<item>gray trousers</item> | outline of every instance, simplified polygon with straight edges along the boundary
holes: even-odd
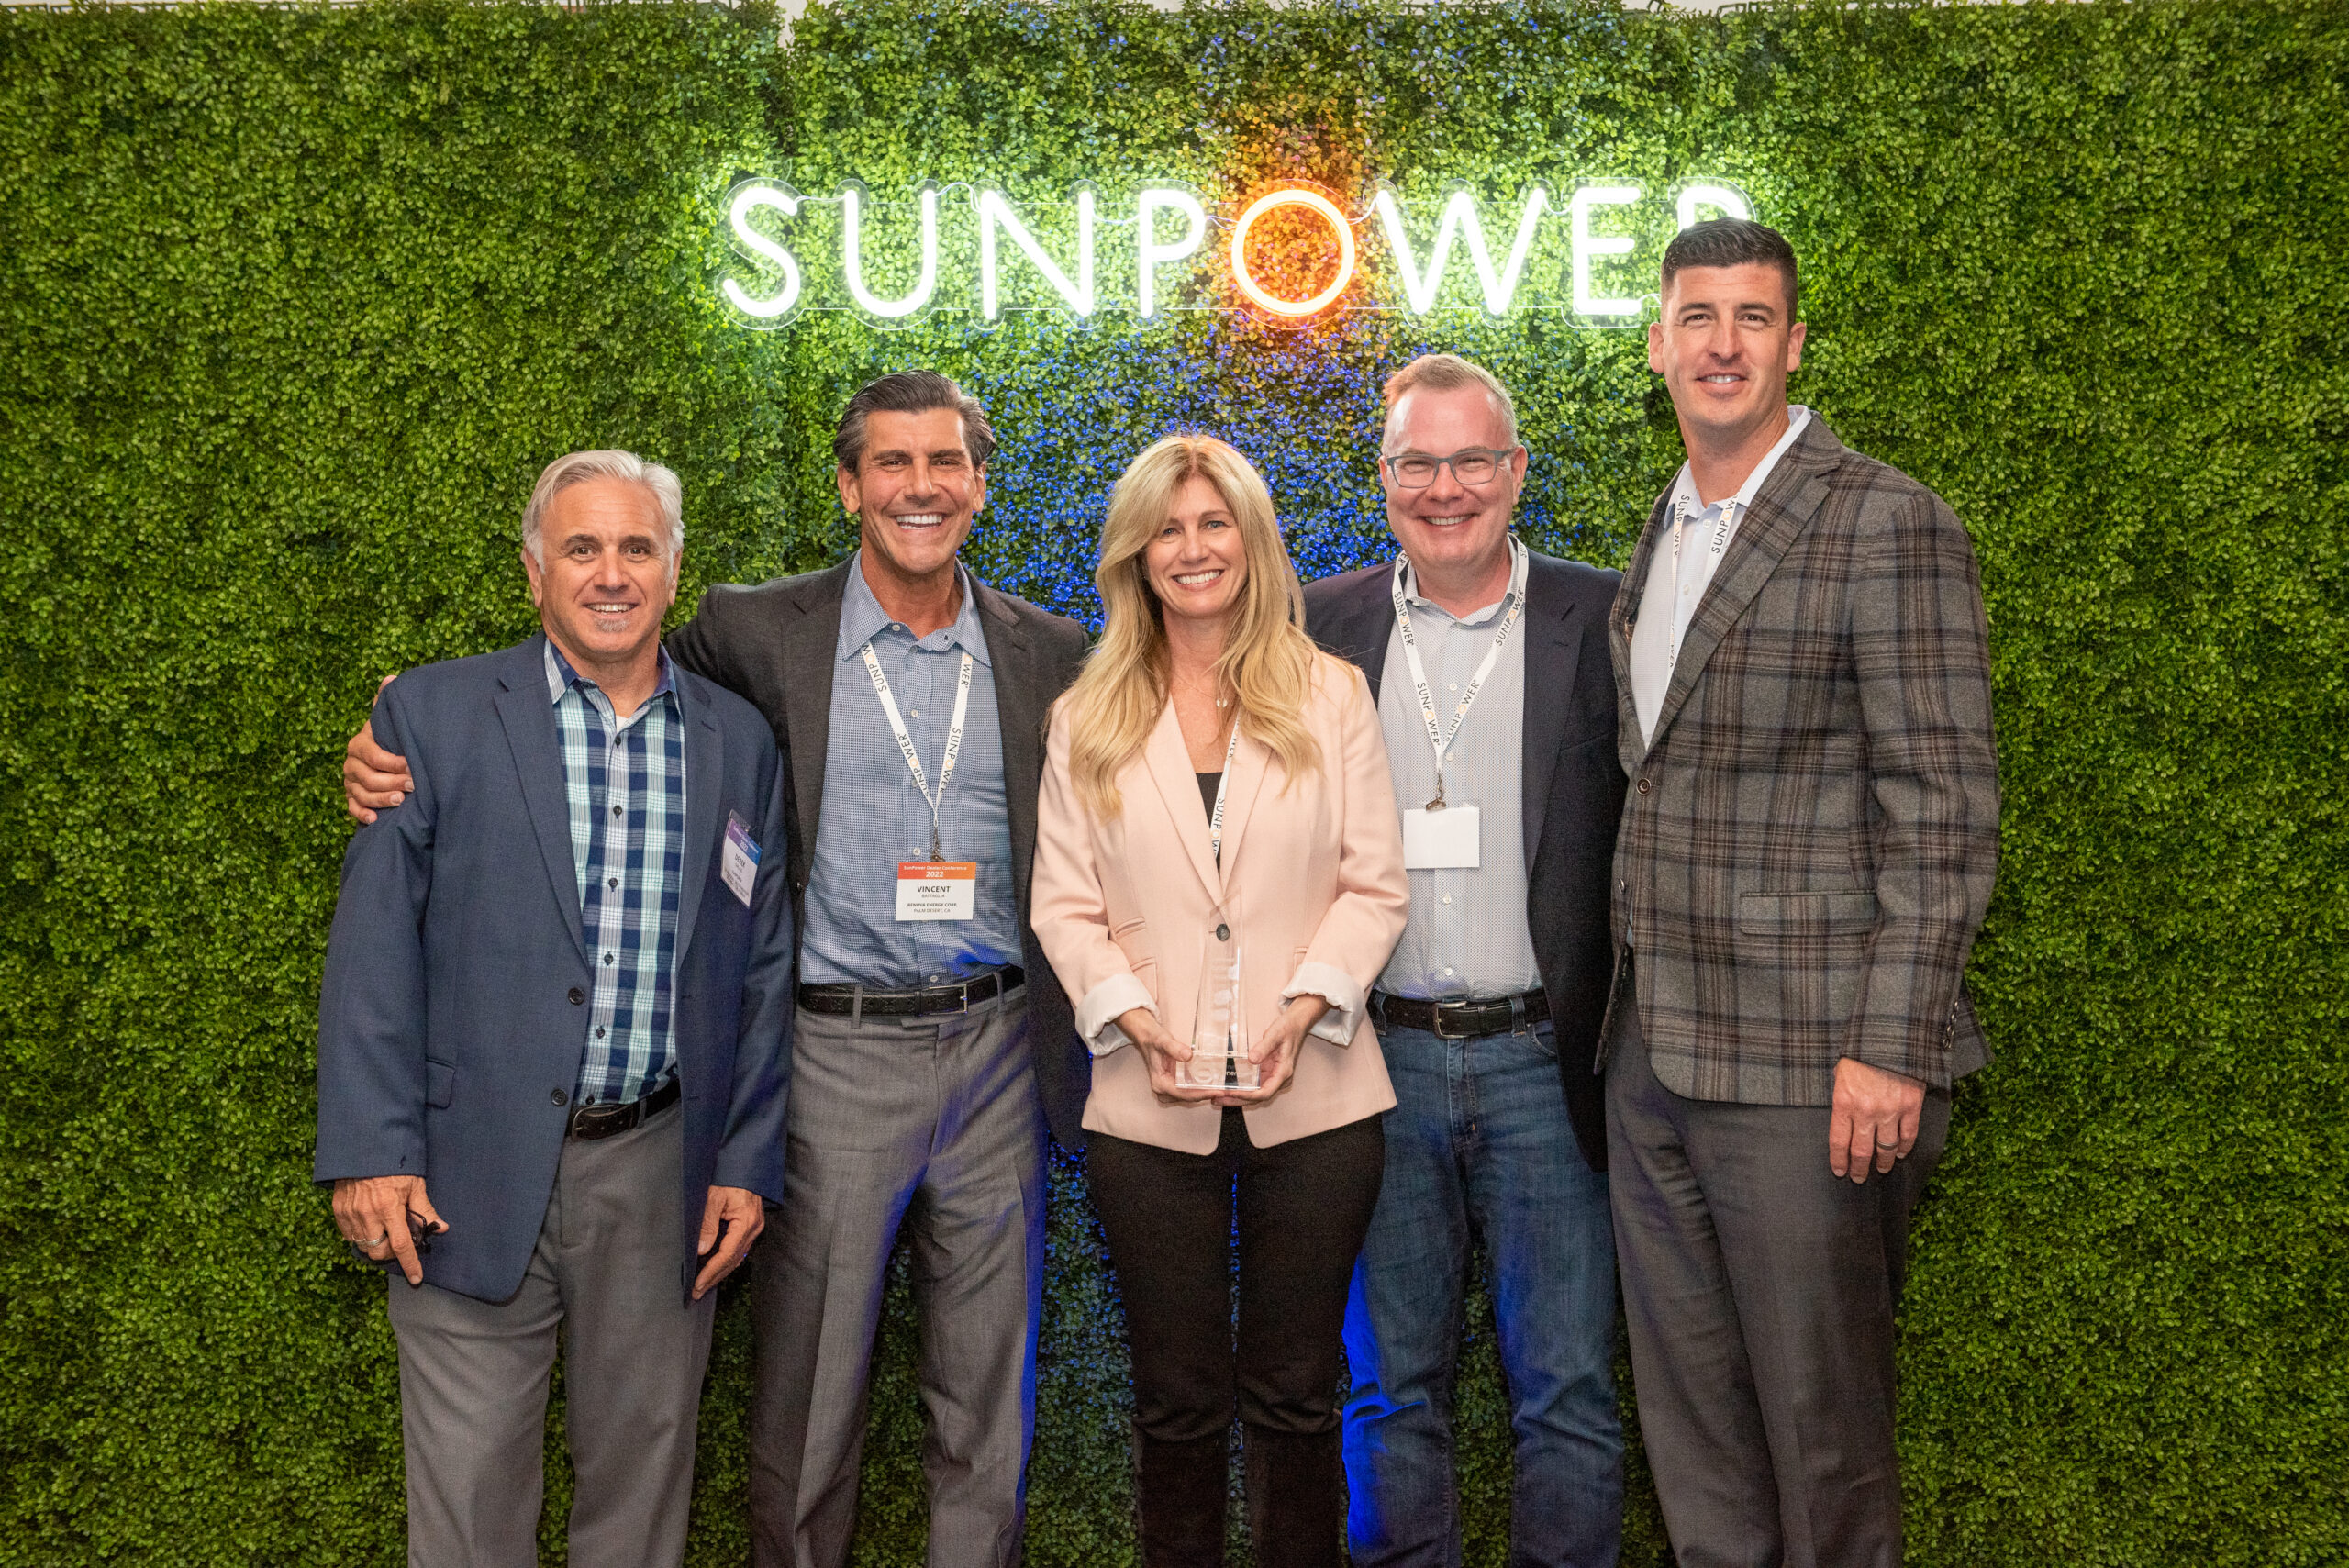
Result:
[[[1754,1106],[1682,1099],[1656,1081],[1632,1006],[1618,1003],[1608,1045],[1607,1085],[1611,1197],[1641,1429],[1679,1568],[1899,1568],[1902,1559],[1901,1496],[1895,1444],[1895,1316],[1903,1280],[1909,1217],[1946,1142],[1950,1107],[1947,1090],[1928,1091],[1917,1147],[1889,1173],[1859,1184],[1833,1176],[1827,1161],[1829,1107]]]
[[[923,1461],[930,1497],[930,1568],[1007,1568],[1019,1561],[1028,1452],[1033,1431],[1036,1352],[1043,1262],[1045,1129],[1030,1069],[1022,992],[961,1015],[857,1021],[801,1009],[796,1016],[785,1193],[751,1259],[756,1359],[751,1457],[753,1562],[760,1568],[842,1568],[853,1534],[870,1366],[890,1254],[902,1224],[910,1232],[921,1346],[919,1381],[927,1417]]]
[[[411,1568],[537,1568],[547,1398],[560,1329],[565,1356],[566,1431],[577,1484],[568,1526],[573,1568],[658,1568],[683,1561],[701,1389],[708,1358],[716,1293],[688,1307],[680,1289],[678,1216],[684,1118],[674,1106],[640,1127],[605,1140],[565,1141],[540,1238],[517,1296],[496,1304],[391,1277],[388,1307],[399,1350]]]

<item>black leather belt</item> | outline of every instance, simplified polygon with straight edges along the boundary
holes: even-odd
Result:
[[[635,1101],[624,1105],[604,1104],[580,1105],[571,1112],[566,1129],[567,1137],[584,1140],[601,1139],[629,1130],[675,1104],[681,1096],[681,1080],[673,1074],[664,1084]]]
[[[911,1017],[966,1011],[972,1006],[989,1001],[1024,985],[1025,974],[1020,967],[1013,964],[954,984],[900,990],[880,990],[842,984],[802,984],[797,988],[798,1005],[811,1011],[834,1016]]]
[[[1373,993],[1373,1017],[1385,1026],[1420,1029],[1445,1038],[1463,1039],[1513,1031],[1519,1028],[1549,1020],[1550,1011],[1545,993],[1539,989],[1514,996],[1483,1001],[1432,1001],[1397,997],[1383,993]]]

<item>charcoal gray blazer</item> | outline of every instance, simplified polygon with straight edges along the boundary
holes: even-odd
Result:
[[[823,794],[835,652],[851,559],[828,569],[754,585],[722,585],[707,591],[692,619],[665,639],[673,661],[746,698],[765,716],[785,762],[795,826],[788,854],[795,917],[803,915]],[[1027,1024],[1037,1088],[1053,1136],[1067,1150],[1083,1147],[1082,1115],[1090,1083],[1090,1055],[1074,1031],[1073,1008],[1032,931],[1030,895],[1046,718],[1052,704],[1074,677],[1090,640],[1082,626],[979,583],[973,576],[980,618],[995,674],[1008,807],[1017,909],[1025,957]]]
[[[1847,1056],[1943,1087],[1987,1061],[1987,1046],[1962,978],[1995,881],[1999,802],[1985,618],[1976,556],[1964,527],[1941,497],[1898,471],[1848,449],[1816,414],[1755,495],[1692,619],[1648,744],[1642,745],[1630,677],[1630,643],[1651,561],[1669,533],[1668,492],[1656,502],[1609,619],[1622,765],[1631,781],[1617,847],[1612,929],[1620,956],[1627,932],[1637,957],[1611,1005],[1634,1006],[1659,1082],[1684,1097],[1760,1105],[1827,1106],[1838,1060]]]
[[[1626,781],[1617,756],[1617,706],[1606,641],[1606,619],[1619,577],[1614,572],[1532,552],[1527,584],[1521,799],[1528,879],[1527,918],[1553,1024],[1565,1107],[1585,1159],[1593,1170],[1606,1169],[1607,1143],[1598,1052],[1613,962],[1607,925],[1609,871]],[[1362,669],[1376,702],[1393,625],[1390,562],[1320,580],[1305,586],[1308,632],[1325,650]]]

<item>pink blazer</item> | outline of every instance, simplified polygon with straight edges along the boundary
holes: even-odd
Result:
[[[1305,719],[1323,759],[1319,773],[1288,784],[1267,749],[1243,736],[1228,781],[1221,869],[1210,853],[1209,821],[1171,703],[1141,752],[1118,777],[1124,807],[1118,819],[1097,822],[1077,796],[1069,775],[1070,726],[1065,703],[1050,720],[1031,896],[1033,929],[1075,1006],[1077,1029],[1097,1054],[1083,1126],[1131,1140],[1204,1155],[1219,1143],[1221,1111],[1213,1106],[1164,1106],[1151,1091],[1146,1065],[1113,1021],[1130,1007],[1150,1006],[1176,1039],[1189,1039],[1208,929],[1219,906],[1239,926],[1243,1030],[1251,1044],[1291,995],[1320,994],[1332,1009],[1303,1041],[1292,1086],[1267,1105],[1244,1111],[1252,1142],[1264,1147],[1348,1124],[1397,1103],[1366,1008],[1369,991],[1403,929],[1408,897],[1399,828],[1381,728],[1363,675],[1350,664],[1320,655]]]

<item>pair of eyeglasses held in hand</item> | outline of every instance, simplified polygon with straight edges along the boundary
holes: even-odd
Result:
[[[1457,483],[1473,487],[1490,482],[1518,449],[1464,449],[1442,458],[1419,453],[1408,453],[1381,459],[1397,484],[1407,489],[1425,488],[1433,483],[1440,469],[1449,465]]]

